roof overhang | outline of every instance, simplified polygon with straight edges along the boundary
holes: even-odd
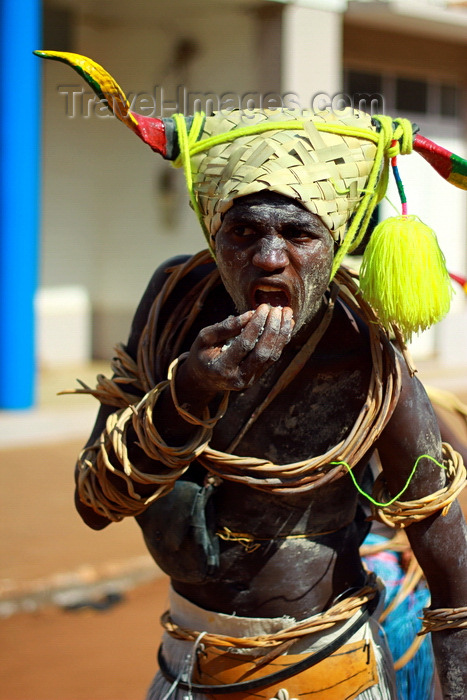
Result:
[[[467,2],[460,2],[430,3],[424,0],[349,0],[347,11],[345,15],[346,22],[376,28],[434,37],[434,38],[467,43]]]

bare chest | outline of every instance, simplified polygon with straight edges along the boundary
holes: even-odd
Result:
[[[281,376],[279,368],[273,367],[252,387],[245,391],[231,396],[227,414],[217,427],[212,440],[213,447],[229,452],[233,449],[237,454],[266,458],[278,464],[298,461],[326,453],[348,435],[365,403],[369,380],[368,366],[364,357],[347,358],[344,362],[313,360],[270,402],[271,397]]]

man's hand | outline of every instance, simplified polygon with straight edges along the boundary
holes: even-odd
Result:
[[[294,324],[290,307],[272,307],[263,303],[256,310],[247,312],[239,316],[231,316],[222,322],[205,328],[200,332],[190,351],[188,358],[182,365],[177,388],[182,393],[186,392],[187,385],[192,387],[197,386],[204,392],[211,394],[230,390],[241,391],[257,381],[269,366],[278,360],[285,346],[290,340]]]

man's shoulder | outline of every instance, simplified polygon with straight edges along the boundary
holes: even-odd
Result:
[[[183,254],[168,259],[156,268],[150,280],[137,307],[133,320],[127,347],[128,352],[132,354],[136,349],[138,341],[150,315],[153,305],[171,276],[175,272],[174,282],[164,299],[164,309],[161,315],[161,322],[174,311],[181,300],[215,269],[215,262],[206,254],[193,255]]]
[[[178,284],[188,286],[196,280],[200,280],[209,274],[215,266],[214,261],[206,256],[185,254],[181,254],[166,260],[156,268],[143,295],[142,300],[152,302],[159,293],[167,280],[169,275],[177,270],[181,270],[185,265],[186,271],[180,275],[180,279]]]
[[[400,373],[400,394],[390,420],[382,434],[383,442],[387,445],[391,443],[399,445],[401,450],[411,454],[415,458],[423,453],[431,453],[439,443],[439,428],[433,408],[424,386],[417,376],[411,373],[401,353],[396,349],[396,355],[399,361]]]

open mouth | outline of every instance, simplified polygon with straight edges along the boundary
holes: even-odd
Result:
[[[268,285],[260,285],[255,289],[254,296],[254,304],[255,308],[264,303],[274,307],[281,307],[290,306],[290,302],[288,294],[283,290],[277,287]]]

